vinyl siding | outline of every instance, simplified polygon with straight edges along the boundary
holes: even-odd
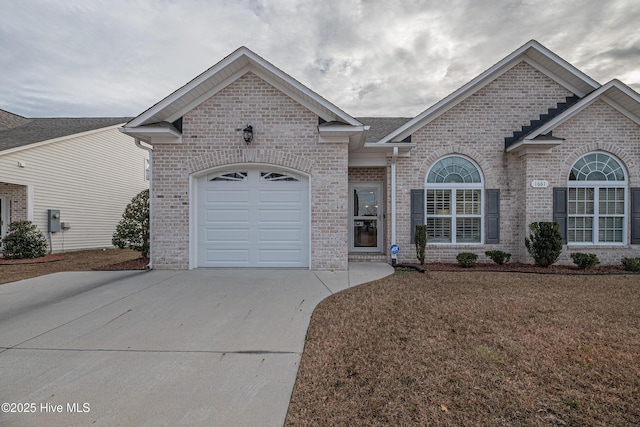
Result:
[[[70,223],[71,227],[67,232],[53,234],[52,239],[53,252],[111,246],[111,237],[126,206],[137,193],[149,186],[144,177],[144,168],[147,152],[135,146],[133,139],[120,133],[115,126],[92,134],[80,136],[0,156],[0,181],[23,185],[31,184],[33,188],[33,220],[40,230],[47,234],[47,209],[60,209],[61,221]],[[25,168],[18,167],[18,162],[25,163]]]

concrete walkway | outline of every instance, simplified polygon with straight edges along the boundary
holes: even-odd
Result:
[[[284,421],[304,345],[304,339],[312,311],[321,300],[334,293],[394,273],[388,264],[351,263],[349,272],[317,272],[302,270],[255,270],[209,269],[181,271],[59,273],[0,286],[0,403],[7,402],[0,413],[0,425],[7,426],[111,426],[115,425],[140,426],[281,426]]]

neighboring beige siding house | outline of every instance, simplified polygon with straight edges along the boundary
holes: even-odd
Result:
[[[512,253],[515,261],[531,262],[523,243],[531,221],[557,221],[566,245],[560,262],[570,263],[569,253],[576,251],[596,253],[604,263],[617,263],[623,256],[637,256],[640,245],[640,95],[617,80],[601,85],[535,41],[530,41],[476,78],[414,118],[354,118],[246,48],[238,50],[124,126],[121,131],[152,146],[152,259],[155,268],[183,269],[201,267],[297,267],[324,270],[345,270],[349,260],[391,261],[390,245],[399,245],[398,262],[416,262],[413,233],[416,224],[428,225],[427,261],[454,261],[459,252],[475,252],[483,259],[485,250],[500,249]]]
[[[148,153],[135,146],[130,139],[117,130],[128,118],[46,118],[28,119],[0,109],[0,217],[2,221],[2,236],[6,235],[9,222],[31,219],[44,234],[53,252],[112,246],[111,238],[126,206],[134,195],[148,187],[149,182],[144,175]],[[49,234],[48,223],[49,210],[60,210],[60,222],[65,222],[69,229]]]

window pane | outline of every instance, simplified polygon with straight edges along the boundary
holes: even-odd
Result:
[[[599,215],[624,215],[624,188],[599,188]]]
[[[451,190],[443,189],[445,190],[427,190],[427,215],[450,215],[452,207],[451,204]]]
[[[598,222],[599,230],[599,242],[623,242],[623,217],[600,217]]]
[[[436,243],[451,243],[451,218],[427,218],[427,242]]]
[[[593,219],[590,217],[568,217],[568,242],[593,242]]]
[[[465,190],[458,189],[456,192],[456,215],[481,215],[481,190]]]
[[[569,215],[577,215],[594,214],[594,188],[569,188],[568,205]]]
[[[480,224],[481,223],[480,218],[456,218],[456,243],[476,243],[480,242],[481,235]]]

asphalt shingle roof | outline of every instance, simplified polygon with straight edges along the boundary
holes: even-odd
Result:
[[[0,152],[6,150],[53,139],[98,129],[128,122],[131,118],[119,117],[121,118],[37,118],[20,120],[21,124],[7,129],[0,128]]]
[[[413,118],[395,117],[358,117],[357,120],[366,125],[370,125],[370,129],[365,142],[377,142]]]

